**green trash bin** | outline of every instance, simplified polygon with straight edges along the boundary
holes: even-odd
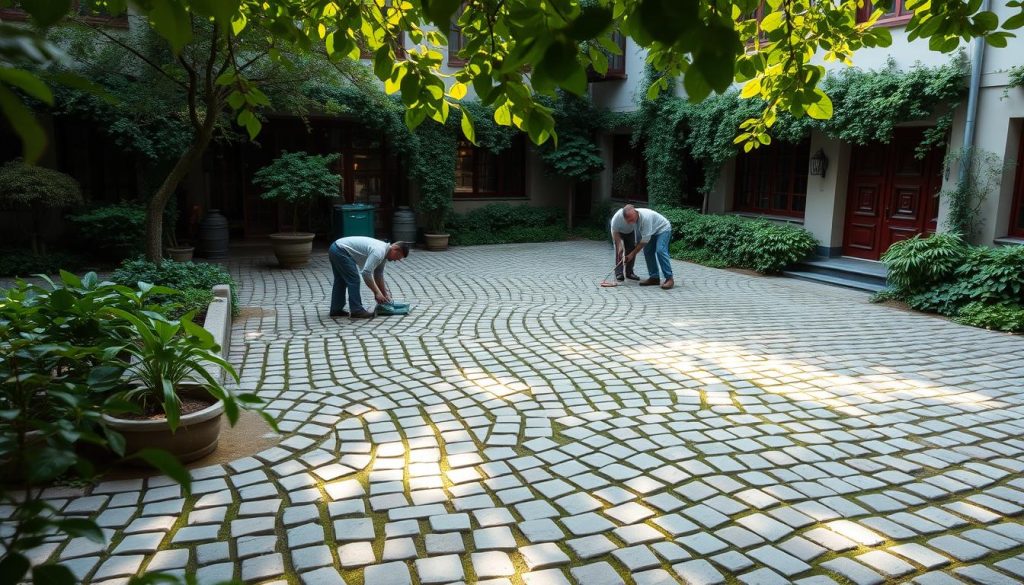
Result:
[[[374,229],[375,223],[375,208],[371,205],[360,203],[355,204],[333,205],[334,237],[363,236],[373,237],[375,233]]]

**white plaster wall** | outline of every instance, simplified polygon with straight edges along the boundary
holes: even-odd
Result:
[[[644,96],[637,96],[638,89],[643,81],[646,56],[646,50],[640,47],[631,39],[627,38],[625,51],[626,61],[626,79],[595,82],[590,84],[591,96],[596,106],[613,111],[632,111],[637,109],[639,100]]]

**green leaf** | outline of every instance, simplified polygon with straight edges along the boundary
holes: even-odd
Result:
[[[182,487],[186,494],[189,494],[191,489],[191,478],[185,467],[175,458],[165,450],[148,448],[139,451],[135,456],[142,459],[176,482]]]
[[[817,98],[816,101],[808,105],[807,112],[810,117],[814,119],[826,120],[831,118],[833,114],[833,105],[831,99],[821,89],[815,88],[814,93]]]
[[[596,73],[603,75],[607,74],[609,64],[607,56],[595,46],[591,45],[588,49],[588,56],[589,56],[593,67]]]
[[[566,31],[571,38],[582,41],[595,38],[610,27],[612,23],[612,14],[610,10],[603,6],[594,4],[582,6],[581,14],[569,25]]]
[[[225,32],[231,24],[232,20],[238,12],[240,4],[240,0],[191,0],[191,6],[197,13],[211,18],[225,29]]]
[[[686,73],[683,79],[683,84],[687,94],[688,99],[692,102],[699,102],[706,98],[711,92],[711,88],[704,77],[703,73],[695,68],[691,67]]]
[[[392,73],[393,61],[391,57],[389,46],[385,43],[375,52],[374,59],[374,74],[382,81],[388,79]]]
[[[784,22],[784,14],[780,11],[775,11],[764,17],[760,24],[761,30],[765,32],[771,32],[781,27]]]
[[[27,12],[32,18],[33,22],[41,27],[48,27],[54,24],[70,12],[72,5],[71,0],[20,0],[20,7]]]
[[[34,483],[42,483],[56,478],[75,464],[77,458],[74,452],[53,447],[44,447],[36,452],[29,470],[29,479]]]
[[[461,128],[464,135],[470,142],[476,145],[475,132],[474,126],[471,118],[467,110],[464,107],[461,112]]]
[[[1003,25],[1004,30],[1014,30],[1023,26],[1024,26],[1024,12],[1020,12],[1004,20]]]
[[[5,118],[22,141],[23,156],[27,163],[35,163],[41,157],[46,145],[46,136],[44,131],[35,116],[21,101],[19,97],[0,84],[0,109],[3,113]]]
[[[27,71],[5,67],[0,67],[0,81],[19,88],[26,93],[31,96],[50,105],[53,105],[53,95],[49,87],[40,79],[31,73]]]
[[[38,566],[33,568],[33,585],[75,585],[78,581],[69,568],[63,565],[54,564]]]
[[[151,9],[149,13],[149,18],[155,31],[169,42],[174,53],[179,53],[192,38],[192,32],[191,21],[183,4],[173,0],[153,0]]]
[[[974,21],[975,25],[982,28],[985,31],[995,30],[998,26],[999,20],[995,13],[988,11],[980,12],[974,16]]]
[[[699,21],[698,0],[641,0],[636,13],[639,18],[639,26],[653,39],[670,45],[674,44],[688,30],[694,27]]]
[[[27,573],[30,567],[30,561],[24,556],[15,552],[6,552],[0,563],[0,585],[16,585],[21,582],[23,578]]]
[[[106,541],[102,531],[95,521],[78,518],[66,518],[57,523],[58,528],[72,536],[83,537],[103,545]]]
[[[424,11],[428,18],[442,30],[448,30],[452,18],[456,11],[461,5],[461,0],[423,0],[422,2]]]

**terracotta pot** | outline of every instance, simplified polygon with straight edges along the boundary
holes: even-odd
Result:
[[[189,262],[193,259],[194,247],[190,246],[180,246],[178,247],[168,247],[166,251],[169,257],[176,262]]]
[[[447,250],[449,241],[450,234],[437,234],[427,233],[424,234],[426,241],[426,249],[432,251],[440,251]]]
[[[299,267],[309,263],[312,249],[312,244],[315,234],[298,232],[296,233],[276,233],[269,236],[272,244],[274,253],[280,265],[286,268]]]
[[[146,420],[132,420],[103,415],[104,422],[110,427],[123,435],[126,442],[125,455],[129,457],[144,448],[156,448],[166,450],[184,464],[202,458],[216,449],[219,437],[223,412],[223,402],[218,402],[199,411],[181,416],[177,429],[172,433],[165,418]],[[128,459],[135,464],[146,465],[141,459]]]

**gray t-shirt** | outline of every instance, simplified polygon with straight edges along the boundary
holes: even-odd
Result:
[[[642,208],[638,208],[639,217],[636,223],[637,243],[646,243],[650,241],[651,237],[662,233],[671,229],[671,223],[663,216],[659,213],[650,209]]]
[[[386,242],[365,236],[351,236],[338,239],[335,243],[344,251],[350,255],[360,269],[363,277],[369,277],[382,272],[389,246]]]

